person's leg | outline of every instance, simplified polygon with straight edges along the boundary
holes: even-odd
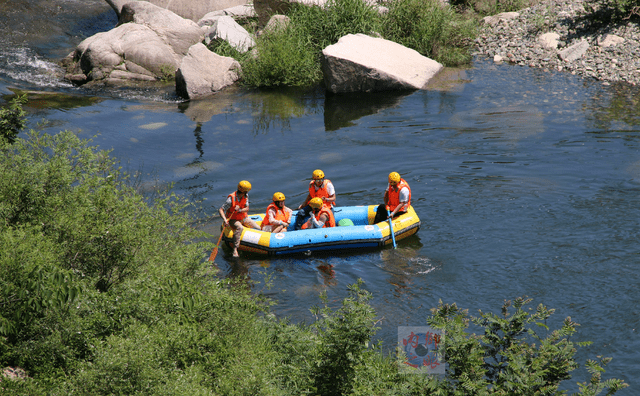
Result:
[[[376,215],[374,219],[374,224],[387,220],[388,216],[388,213],[385,204],[380,204],[382,205],[379,205],[376,211]]]
[[[241,221],[237,220],[231,220],[230,223],[231,228],[232,226],[233,232],[233,254],[232,252],[233,257],[237,257],[239,256],[238,251],[240,244],[243,227]]]
[[[294,230],[300,230],[302,226],[305,222],[309,216],[309,214],[312,210],[310,206],[308,205],[299,210],[296,216],[296,220],[294,226]]]
[[[255,229],[259,230],[261,229],[260,226],[256,225],[258,224],[250,218],[249,217],[245,217],[242,222],[242,226],[243,225],[246,227]]]
[[[278,225],[273,229],[272,233],[275,233],[286,232],[286,228],[282,225]]]

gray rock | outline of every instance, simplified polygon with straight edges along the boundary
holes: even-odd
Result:
[[[566,62],[572,62],[576,60],[581,58],[587,51],[589,47],[589,43],[585,40],[583,40],[563,50],[558,53],[559,58]]]
[[[110,31],[99,33],[86,39],[79,44],[74,52],[72,61],[65,59],[63,63],[67,70],[67,75],[72,76],[75,83],[81,83],[80,77],[82,73],[87,77],[84,82],[108,78],[115,69],[126,73],[116,73],[115,79],[126,80],[127,76],[134,80],[147,80],[163,78],[173,74],[191,45],[203,40],[202,30],[192,21],[186,20],[167,10],[146,2],[133,2],[123,6],[119,25]]]
[[[195,22],[199,20],[208,13],[250,3],[250,0],[149,0],[149,2],[155,5],[168,10],[184,18],[189,19]],[[119,18],[122,9],[125,4],[140,1],[138,0],[105,0],[114,10]]]
[[[610,46],[614,46],[622,43],[626,40],[624,38],[616,35],[610,34],[606,34],[597,38],[597,43],[600,47],[604,47],[605,48]]]
[[[234,18],[234,20],[239,20],[257,16],[254,8],[252,4],[245,4],[221,10],[210,12],[205,15],[197,22],[199,26],[211,26],[215,19],[213,18],[220,16],[229,16]]]
[[[213,40],[220,39],[227,41],[231,46],[243,54],[256,44],[251,35],[230,16],[220,16],[212,18],[213,23],[207,30],[205,34],[205,43],[208,44]]]
[[[322,69],[327,90],[334,93],[347,92],[367,92],[410,89],[422,89],[434,75],[444,67],[439,63],[423,56],[416,51],[390,41],[361,34],[354,35],[350,34],[341,38],[336,44],[326,47],[322,52]]]
[[[560,37],[560,35],[554,32],[549,32],[551,33],[546,33],[541,35],[538,39],[539,42],[542,47],[548,49],[557,49],[559,44],[558,40]]]
[[[179,68],[176,73],[175,79],[176,85],[176,94],[187,99],[193,99],[202,98],[213,94],[234,83],[239,78],[239,74],[241,70],[240,65],[234,58],[220,56],[207,49],[204,44],[199,43],[192,46],[189,50],[187,54],[182,60]]]

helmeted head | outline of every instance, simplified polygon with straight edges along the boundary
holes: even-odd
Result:
[[[313,171],[312,175],[312,179],[315,180],[320,180],[324,179],[325,176],[323,171],[319,169],[317,169]]]
[[[280,192],[277,192],[273,194],[273,201],[276,202],[282,202],[286,199],[284,194]]]
[[[309,205],[314,209],[319,209],[322,207],[323,203],[322,199],[319,197],[314,197],[316,198],[312,198],[309,202]]]
[[[400,174],[396,172],[391,172],[388,177],[389,183],[389,184],[393,185],[397,185],[400,182],[401,178]]]
[[[238,191],[246,193],[250,191],[252,187],[250,183],[251,182],[245,181],[247,180],[243,180],[239,182],[238,187],[237,186]]]

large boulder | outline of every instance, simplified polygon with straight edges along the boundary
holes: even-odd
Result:
[[[147,0],[152,4],[168,10],[184,18],[189,19],[195,22],[199,21],[207,13],[250,3],[250,0]],[[112,7],[119,17],[122,9],[124,5],[133,2],[140,0],[105,0]]]
[[[245,53],[256,44],[254,40],[250,34],[230,16],[216,16],[208,19],[207,22],[211,22],[211,26],[207,27],[205,31],[205,43],[208,45],[211,41],[220,39],[228,42],[230,46],[231,46],[241,53]]]
[[[187,99],[197,99],[211,95],[234,83],[238,79],[241,69],[240,65],[235,59],[218,55],[211,51],[201,42],[192,46],[185,57],[183,58],[179,68],[176,73],[176,93],[180,96]]]
[[[133,2],[124,6],[118,26],[110,31],[97,34],[86,39],[78,45],[76,49],[63,63],[67,69],[67,75],[70,80],[80,84],[90,81],[107,79],[116,80],[151,80],[171,78],[192,45],[203,40],[203,33],[199,26],[192,21],[182,18],[171,12],[147,2]]]
[[[414,89],[421,89],[443,68],[442,64],[421,55],[416,51],[391,41],[361,34],[343,36],[336,44],[326,47],[322,52],[322,67],[326,89],[332,93],[355,92],[367,92]]]

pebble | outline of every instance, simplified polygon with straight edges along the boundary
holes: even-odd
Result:
[[[483,55],[501,62],[566,72],[607,82],[625,82],[632,85],[640,85],[640,27],[637,23],[629,21],[619,25],[611,25],[594,28],[584,18],[587,14],[582,0],[549,0],[515,13],[506,13],[486,18],[481,32],[475,41],[476,55]],[[581,43],[584,39],[588,44],[588,49],[577,59],[567,58],[563,61],[559,54]],[[557,41],[557,48],[548,48],[540,44],[540,36],[548,33],[556,33],[559,37]]]

